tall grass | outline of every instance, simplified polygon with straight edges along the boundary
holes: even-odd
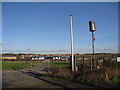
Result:
[[[104,87],[120,87],[118,86],[120,81],[120,76],[119,78],[120,74],[118,71],[118,68],[116,67],[109,67],[107,68],[103,68],[99,70],[95,70],[80,74],[74,79],[76,81],[86,83],[97,85]]]
[[[70,68],[69,67],[69,62],[66,62],[57,61],[53,62],[50,62],[50,67],[54,69],[52,70],[50,70],[50,74],[54,76],[55,77],[56,75],[56,80],[62,79],[67,80],[75,81],[89,84],[96,85],[103,87],[119,87],[120,81],[120,70],[119,68],[120,66],[116,64],[114,65],[112,65],[108,67],[104,67],[100,69],[94,70],[90,70],[86,72],[71,72]]]

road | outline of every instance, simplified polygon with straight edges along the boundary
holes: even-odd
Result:
[[[2,89],[2,70],[0,70],[0,90]]]
[[[92,86],[91,86],[78,83],[67,81],[62,82],[64,81],[59,82],[61,81],[57,82],[59,81],[54,81],[51,77],[47,76],[47,72],[45,68],[43,63],[42,63],[38,65],[30,68],[28,69],[21,70],[11,71],[3,71],[2,74],[3,82],[2,80],[3,86],[3,88],[62,88],[66,89],[75,88],[96,88]]]

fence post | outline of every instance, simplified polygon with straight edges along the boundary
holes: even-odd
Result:
[[[92,56],[90,61],[91,71],[93,66],[92,60]]]

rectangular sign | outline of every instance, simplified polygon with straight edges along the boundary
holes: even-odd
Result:
[[[120,62],[120,57],[117,57],[117,62]]]

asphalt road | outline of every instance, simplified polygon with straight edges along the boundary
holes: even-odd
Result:
[[[2,89],[2,70],[0,70],[0,90]]]
[[[67,81],[62,82],[64,81],[59,82],[61,81],[57,82],[59,81],[53,81],[53,79],[51,77],[45,76],[47,72],[44,66],[44,64],[39,64],[39,65],[32,67],[28,69],[13,71],[3,71],[2,74],[2,78],[3,88],[62,88],[66,89],[75,88],[96,88],[92,86],[91,86],[78,83]]]

